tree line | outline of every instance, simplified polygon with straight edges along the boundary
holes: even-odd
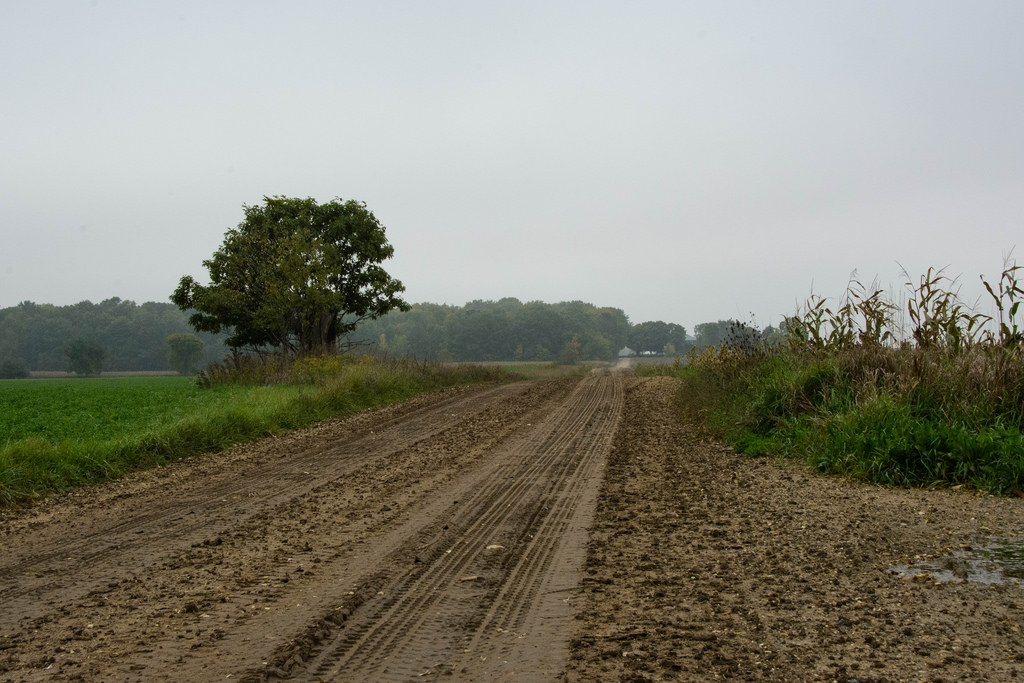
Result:
[[[141,304],[114,297],[96,304],[86,301],[64,306],[26,302],[0,310],[0,374],[9,377],[22,376],[29,371],[79,371],[83,374],[96,374],[101,370],[128,371],[165,371],[174,369],[169,338],[175,335],[185,335],[192,340],[184,343],[195,348],[195,341],[201,342],[201,352],[193,361],[197,366],[222,358],[225,353],[223,341],[226,335],[196,334],[189,325],[187,315],[171,303],[148,302]]]
[[[583,360],[608,360],[623,354],[680,355],[694,346],[682,325],[660,321],[631,324],[622,310],[576,301],[551,304],[507,298],[496,301],[473,301],[461,307],[423,303],[411,306],[400,296],[406,288],[380,265],[394,255],[383,226],[363,202],[337,198],[321,205],[314,199],[273,196],[256,205],[243,205],[244,221],[226,233],[223,243],[204,264],[211,283],[205,286],[186,274],[170,297],[173,305],[150,302],[140,305],[114,297],[96,304],[86,301],[64,307],[26,302],[0,311],[0,378],[24,377],[31,371],[66,370],[93,376],[104,370],[145,371],[174,369],[186,375],[223,356],[226,346],[235,360],[246,354],[288,356],[332,353],[361,339],[383,352],[426,359],[465,361],[529,361],[573,363]],[[697,325],[696,345],[721,342],[732,320]]]
[[[474,301],[462,306],[427,303],[412,304],[408,311],[396,310],[375,320],[364,320],[344,341],[374,347],[393,355],[453,361],[527,361],[550,362],[613,359],[625,346],[638,353],[683,355],[693,344],[682,325],[655,321],[631,324],[623,310],[577,301],[550,304],[538,301],[523,303],[513,297],[495,301]],[[192,370],[225,357],[231,348],[225,343],[232,331],[227,327],[218,334],[195,332],[189,323],[189,313],[170,303],[148,302],[140,304],[114,297],[98,303],[86,301],[64,306],[26,302],[0,310],[0,374],[7,377],[22,376],[30,371],[77,371],[83,374],[96,374],[100,371],[165,371],[183,368],[173,360],[191,358]]]
[[[596,306],[582,301],[551,303],[504,298],[498,301],[473,301],[462,306],[428,303],[412,304],[408,311],[396,310],[375,320],[366,320],[345,338],[347,343],[364,345],[395,355],[447,361],[508,361],[567,362],[613,359],[625,347],[639,354],[683,355],[694,346],[716,345],[726,341],[735,322],[730,319],[698,324],[693,339],[682,325],[653,320],[632,325],[622,309]],[[230,328],[215,334],[194,331],[189,324],[189,313],[170,303],[148,302],[141,304],[115,297],[95,304],[87,301],[65,306],[27,302],[0,310],[0,376],[17,377],[32,371],[74,371],[95,375],[100,371],[190,371],[225,357]]]
[[[203,265],[209,272],[209,286],[185,275],[170,298],[181,310],[190,312],[189,322],[195,329],[213,333],[228,331],[227,343],[235,356],[272,350],[273,354],[287,356],[334,352],[356,334],[381,350],[398,355],[457,361],[498,361],[519,360],[575,362],[583,359],[611,359],[628,343],[641,353],[674,353],[685,350],[688,341],[683,326],[658,321],[632,326],[621,309],[599,308],[579,301],[548,304],[507,298],[499,301],[473,301],[460,308],[430,304],[409,305],[401,296],[405,286],[387,273],[382,264],[394,255],[384,227],[363,202],[338,198],[322,204],[312,198],[264,197],[262,204],[243,205],[244,220],[226,233],[223,243]]]
[[[395,355],[454,361],[504,361],[573,362],[577,360],[610,360],[626,347],[637,353],[673,355],[686,352],[691,345],[685,327],[656,320],[632,325],[622,309],[596,306],[582,301],[563,302],[550,304],[538,301],[522,302],[515,298],[504,298],[498,301],[473,301],[461,306],[425,303],[413,304],[408,311],[394,311],[375,320],[364,321],[353,337]]]

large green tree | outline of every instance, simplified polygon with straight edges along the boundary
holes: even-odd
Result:
[[[386,239],[384,227],[361,201],[336,199],[321,205],[312,198],[265,197],[262,205],[244,206],[245,220],[236,228],[228,231],[221,247],[203,265],[209,270],[210,285],[201,285],[189,276],[183,277],[170,300],[183,310],[194,310],[188,322],[198,331],[216,332],[231,330],[226,343],[234,349],[272,347],[295,353],[334,348],[339,337],[353,330],[363,320],[374,319],[394,309],[407,310],[409,305],[398,295],[405,289],[401,282],[391,277],[379,264],[393,255],[393,248]]]

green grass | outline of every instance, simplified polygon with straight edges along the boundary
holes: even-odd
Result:
[[[876,284],[866,288],[854,279],[835,306],[813,294],[795,316],[786,318],[781,332],[771,339],[738,323],[726,343],[691,354],[686,365],[672,368],[682,379],[680,406],[698,425],[750,455],[775,454],[803,459],[820,470],[896,486],[965,485],[992,493],[1024,492],[1024,323],[1019,305],[1024,301],[1024,282],[1017,279],[1023,268],[1008,261],[995,285],[981,278],[998,314],[990,318],[958,299],[956,281],[931,268],[919,280],[907,276],[905,302],[890,301]]]
[[[233,444],[300,427],[328,418],[405,399],[417,394],[459,384],[506,379],[501,370],[462,366],[453,368],[405,361],[386,362],[309,359],[296,363],[293,374],[303,380],[270,385],[220,383],[202,388],[188,378],[139,378],[0,381],[0,505],[21,503],[64,489],[116,478],[134,470],[167,463],[182,457],[223,449]]]
[[[7,443],[30,437],[37,437],[52,443],[68,440],[99,441],[121,437],[167,423],[172,423],[190,413],[226,402],[230,402],[242,392],[229,388],[208,391],[198,388],[190,377],[127,377],[29,381],[19,380],[0,380],[0,402],[5,408],[0,414],[0,432]]]
[[[686,366],[673,369],[682,380],[679,405],[690,418],[714,436],[728,440],[738,451],[753,455],[778,455],[802,459],[824,472],[851,476],[887,485],[909,487],[966,486],[998,495],[1024,491],[1024,347],[1014,341],[1014,334],[969,338],[973,317],[940,320],[944,336],[914,329],[913,342],[885,343],[857,328],[842,334],[806,334],[807,320],[790,325],[791,336],[769,344],[728,343],[693,355]]]
[[[845,475],[893,486],[920,487],[963,485],[996,494],[1024,490],[1024,440],[1017,402],[996,400],[1001,396],[1019,396],[1019,386],[1001,386],[979,371],[980,361],[971,354],[944,355],[913,349],[874,349],[867,363],[860,350],[848,349],[821,356],[772,354],[727,364],[695,362],[677,371],[683,384],[678,398],[683,411],[712,435],[726,440],[739,451],[753,456],[776,455],[802,459],[823,472]],[[972,386],[968,368],[975,368],[978,386]]]

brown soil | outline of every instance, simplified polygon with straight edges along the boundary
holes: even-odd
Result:
[[[671,397],[677,385],[670,379],[650,379],[633,385],[627,394],[622,422],[608,465],[582,583],[587,602],[575,635],[569,673],[573,680],[609,680],[928,681],[998,681],[1015,679],[1024,669],[1024,596],[1020,587],[936,582],[925,575],[909,581],[889,569],[921,556],[1024,528],[1024,501],[951,491],[895,490],[819,476],[801,467],[742,457],[717,444],[700,442],[674,415]]]
[[[714,680],[1008,680],[1024,669],[1021,588],[903,579],[888,568],[945,548],[1023,529],[1022,501],[946,491],[895,491],[816,476],[800,468],[737,456],[718,445],[700,442],[673,414],[674,381],[606,373],[585,378],[483,387],[446,392],[54,498],[33,508],[0,513],[0,681],[301,680]]]

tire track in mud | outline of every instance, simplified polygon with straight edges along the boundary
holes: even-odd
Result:
[[[451,491],[459,496],[456,511],[432,524],[443,531],[407,569],[370,577],[356,593],[366,596],[346,612],[345,622],[332,630],[322,618],[311,628],[321,641],[310,653],[306,635],[306,657],[290,655],[287,647],[275,658],[280,666],[250,674],[250,681],[285,674],[297,680],[400,680],[447,675],[478,677],[483,671],[500,672],[509,664],[520,666],[530,658],[533,666],[560,667],[564,651],[552,647],[552,640],[564,640],[569,614],[563,597],[553,598],[564,609],[550,609],[551,598],[540,594],[555,584],[571,590],[582,555],[581,534],[574,545],[566,540],[571,526],[584,527],[592,511],[601,470],[622,411],[623,393],[621,376],[584,379],[567,399],[525,433],[496,449],[491,466],[470,474]],[[554,654],[555,661],[538,662],[534,657],[539,649]]]
[[[469,640],[464,656],[451,667],[452,671],[477,679],[486,670],[489,679],[501,673],[524,674],[524,667],[534,674],[543,672],[553,677],[560,671],[565,651],[552,649],[550,640],[537,635],[530,623],[530,617],[567,620],[567,609],[552,609],[550,596],[572,590],[577,586],[575,571],[582,566],[585,548],[582,539],[574,548],[563,542],[575,522],[584,528],[589,528],[598,488],[592,484],[601,481],[605,459],[619,422],[623,400],[622,381],[606,384],[607,401],[601,412],[606,413],[589,424],[594,427],[588,443],[577,447],[578,460],[569,463],[576,471],[568,472],[559,480],[559,490],[552,492],[554,502],[510,574],[510,579],[502,587],[480,625]],[[555,598],[555,608],[563,607],[567,601]],[[545,604],[537,604],[538,596],[544,596]],[[552,572],[552,567],[560,564],[560,572]],[[574,571],[566,577],[565,569]]]
[[[524,384],[510,384],[458,395],[373,423],[361,431],[302,454],[299,471],[294,457],[262,464],[248,475],[232,476],[180,498],[172,496],[147,504],[143,502],[126,511],[103,510],[87,530],[69,534],[67,529],[53,530],[52,538],[32,538],[20,543],[4,538],[0,554],[0,630],[10,629],[20,620],[37,614],[50,593],[59,593],[63,602],[96,593],[139,568],[139,556],[154,564],[189,547],[218,536],[228,528],[340,478],[375,459],[385,457],[457,425],[498,402],[508,400],[525,390]]]

